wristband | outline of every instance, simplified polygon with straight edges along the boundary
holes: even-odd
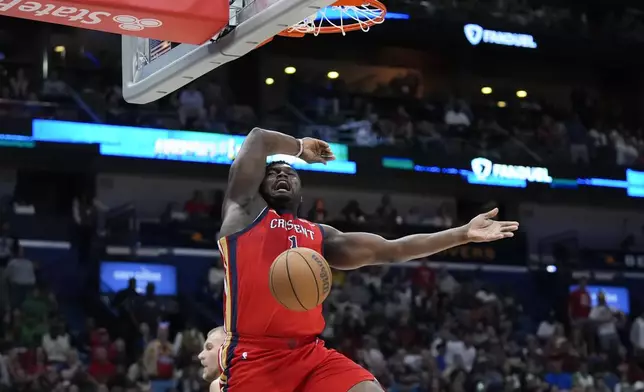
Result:
[[[295,157],[298,158],[302,155],[303,151],[303,144],[302,139],[297,139],[299,146],[299,151]]]

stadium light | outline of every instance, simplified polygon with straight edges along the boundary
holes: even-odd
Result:
[[[291,75],[295,73],[296,73],[296,68],[292,66],[289,66],[284,69],[284,71],[285,73]]]
[[[65,46],[59,45],[54,47],[54,51],[57,53],[61,53],[65,52],[66,49]]]
[[[327,75],[328,78],[331,79],[337,79],[339,77],[339,73],[336,71],[329,71]]]
[[[481,93],[485,95],[488,95],[492,93],[493,91],[494,90],[490,87],[484,87],[481,89]]]
[[[269,77],[265,79],[265,84],[268,85],[273,85],[275,81],[274,80],[273,78]]]
[[[528,94],[527,93],[525,90],[519,90],[516,92],[516,96],[519,98],[526,98]]]
[[[497,104],[498,107],[501,108],[505,108],[507,105],[508,104],[504,101],[498,101]]]

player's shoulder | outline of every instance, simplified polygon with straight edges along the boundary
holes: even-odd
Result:
[[[255,207],[248,211],[239,207],[236,211],[234,206],[229,208],[229,210],[223,220],[218,237],[220,239],[224,237],[239,236],[251,230],[263,221],[266,216],[269,208],[263,203],[255,206]]]

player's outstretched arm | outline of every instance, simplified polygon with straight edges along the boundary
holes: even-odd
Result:
[[[496,208],[486,213],[478,215],[467,224],[460,227],[429,234],[418,234],[406,236],[395,240],[388,240],[378,235],[367,233],[344,233],[329,226],[323,225],[325,236],[324,249],[325,257],[332,267],[339,269],[353,269],[369,265],[403,262],[423,258],[450,248],[472,242],[488,242],[513,237],[514,231],[518,230],[519,223],[512,221],[498,221],[492,220],[498,213],[498,209]]]
[[[267,157],[271,155],[282,154],[297,156],[309,163],[324,162],[334,159],[328,144],[322,141],[310,138],[298,139],[282,133],[258,128],[254,128],[246,138],[238,154],[230,168],[227,191],[224,199],[222,215],[223,219],[220,236],[226,236],[241,230],[251,223],[259,211],[257,211],[266,205],[260,201],[259,188],[265,175]]]

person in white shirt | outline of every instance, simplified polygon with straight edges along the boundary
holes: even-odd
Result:
[[[554,334],[556,326],[557,325],[554,312],[551,311],[547,319],[544,320],[539,324],[536,335],[541,339],[546,340],[550,338]]]
[[[471,340],[468,337],[463,340],[458,339],[447,341],[446,346],[445,363],[449,366],[453,365],[456,361],[457,356],[461,361],[463,366],[469,373],[472,369],[476,358],[476,348],[471,344]]]
[[[224,281],[225,277],[225,273],[219,262],[214,263],[209,270],[208,277],[208,285],[211,292],[215,294],[215,297],[219,297],[223,292]]]
[[[386,361],[383,355],[378,346],[377,341],[373,338],[368,335],[365,339],[365,346],[361,351],[360,349],[360,354],[365,364],[370,370],[374,372],[378,372],[386,370]]]
[[[36,283],[36,277],[35,266],[33,262],[24,256],[24,249],[16,243],[14,247],[14,256],[9,262],[4,272],[4,279],[8,284],[10,291],[10,300],[13,306],[17,306],[23,302],[28,293],[32,291]]]
[[[469,127],[471,124],[471,122],[465,111],[460,108],[460,106],[455,106],[447,109],[445,115],[444,120],[446,125],[450,126],[463,127]]]
[[[203,372],[202,376],[204,380],[210,383],[210,392],[219,392],[221,384],[219,363],[220,349],[226,338],[226,334],[223,327],[218,327],[211,330],[208,334],[202,350],[198,356],[199,359],[203,368]]]
[[[69,353],[71,349],[70,336],[65,332],[60,324],[56,323],[51,326],[51,327],[49,332],[42,337],[42,346],[46,354],[48,361],[58,363],[62,363],[66,362]]]
[[[616,349],[619,344],[619,338],[616,325],[617,321],[613,311],[607,306],[604,292],[599,292],[597,295],[597,305],[591,311],[589,317],[595,324],[597,328],[597,332],[602,350],[605,351],[611,351]]]
[[[636,351],[640,351],[644,350],[644,314],[642,314],[633,321],[630,332],[630,340],[633,346]]]

